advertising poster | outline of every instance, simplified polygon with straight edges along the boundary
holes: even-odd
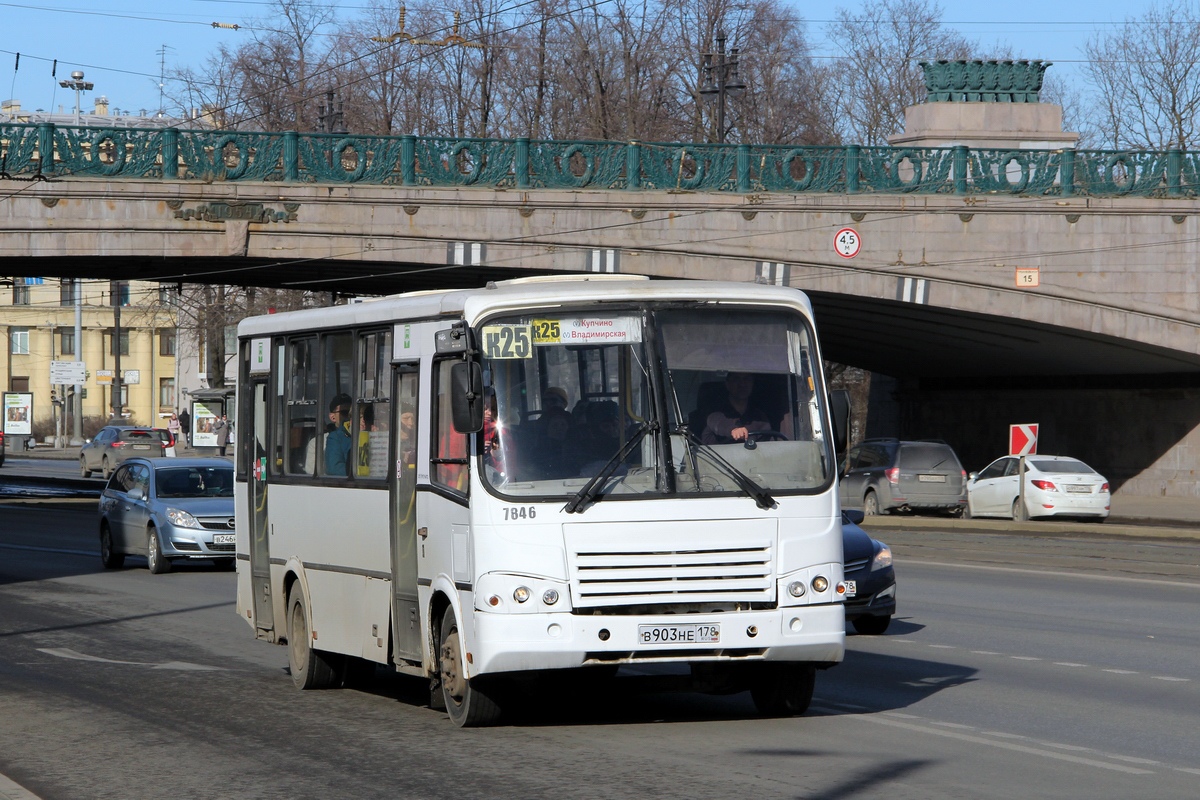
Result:
[[[192,424],[192,447],[218,447],[218,436],[214,431],[214,427],[223,410],[223,404],[216,402],[212,403],[193,401],[191,414]]]
[[[33,413],[33,393],[11,393],[5,392],[3,396],[3,430],[6,435],[32,435]]]

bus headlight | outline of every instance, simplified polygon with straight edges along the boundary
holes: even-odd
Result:
[[[572,605],[568,591],[569,585],[564,581],[538,576],[496,572],[490,572],[480,576],[475,585],[475,609],[495,613],[517,613],[524,614],[569,612]]]
[[[811,585],[813,590],[818,593],[822,593],[829,589],[829,580],[823,576],[817,576],[812,581]]]
[[[801,581],[793,581],[788,586],[788,593],[792,596],[798,598],[803,596],[806,592],[805,584]]]

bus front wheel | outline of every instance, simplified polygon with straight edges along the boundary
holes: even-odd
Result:
[[[494,699],[482,690],[479,679],[468,679],[465,672],[458,626],[453,607],[447,607],[441,623],[439,655],[439,679],[442,696],[450,719],[457,727],[475,727],[493,724],[500,717],[500,708]]]
[[[335,687],[339,682],[339,674],[334,654],[323,652],[312,647],[310,625],[306,597],[298,581],[289,592],[287,622],[289,665],[293,684],[300,689],[323,689]]]
[[[810,706],[815,684],[815,670],[812,666],[796,663],[767,663],[752,677],[751,696],[758,711],[765,716],[784,717],[803,714]]]

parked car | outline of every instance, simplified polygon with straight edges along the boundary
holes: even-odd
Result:
[[[134,426],[106,426],[100,430],[94,438],[83,445],[80,452],[80,472],[83,477],[89,477],[93,471],[101,471],[105,479],[110,478],[115,468],[129,458],[135,457],[152,458],[165,456],[165,443],[154,429]]]
[[[1021,505],[1017,473],[1020,460],[1017,456],[1006,456],[998,459],[978,473],[972,473],[967,485],[968,503],[965,515],[975,517],[1008,517],[1020,521],[1042,517],[1074,517],[1101,522],[1109,516],[1111,501],[1109,481],[1083,462],[1072,457],[1034,455],[1026,457],[1025,504]]]
[[[170,571],[172,561],[182,559],[213,559],[226,568],[234,566],[235,539],[234,524],[234,467],[228,460],[211,458],[132,458],[115,470],[101,496],[99,506],[99,530],[101,559],[106,568],[114,569],[122,566],[127,555],[146,555],[151,573],[159,574]]]
[[[154,428],[153,430],[162,438],[164,445],[164,457],[176,458],[176,437],[168,429],[162,428]]]
[[[844,559],[844,580],[848,588],[844,600],[846,618],[859,634],[880,635],[886,631],[895,612],[897,587],[890,548],[886,544],[870,537],[859,525],[864,519],[863,511],[846,509],[842,515],[842,524]]]
[[[896,439],[868,439],[850,449],[843,464],[840,482],[842,508],[859,508],[867,515],[884,514],[894,510],[915,511],[934,511],[960,513],[966,506],[966,473],[953,449],[945,442],[928,440],[904,441]]]

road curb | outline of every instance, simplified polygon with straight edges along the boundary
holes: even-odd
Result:
[[[30,792],[1,773],[0,774],[0,800],[41,800],[38,796]]]

